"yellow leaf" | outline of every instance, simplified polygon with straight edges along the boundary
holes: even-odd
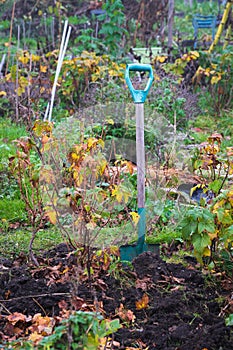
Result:
[[[136,309],[139,310],[143,309],[148,307],[149,299],[148,295],[145,292],[142,297],[143,298],[138,301],[136,301]]]
[[[209,238],[210,236],[211,241],[213,241],[213,239],[217,238],[219,234],[219,230],[216,229],[215,232],[211,233],[208,233]]]
[[[73,178],[74,180],[78,179],[79,173],[78,171],[74,170],[73,173]]]
[[[157,56],[156,59],[158,62],[163,63],[166,61],[167,57],[168,56]]]
[[[155,72],[154,77],[155,82],[156,81],[160,81],[160,78]]]
[[[80,158],[81,157],[74,152],[71,153],[71,158],[74,160],[76,160]]]
[[[196,59],[200,56],[198,51],[190,51],[190,56],[192,59]]]
[[[103,175],[104,172],[108,163],[106,160],[103,160],[99,165],[96,170],[97,170],[97,174],[102,175]]]
[[[56,224],[57,220],[57,216],[56,211],[52,210],[51,211],[47,211],[46,214],[49,219],[50,222],[54,225]]]
[[[21,63],[26,64],[29,62],[29,58],[26,54],[26,56],[21,56],[18,58]]]
[[[77,186],[80,186],[82,184],[84,177],[82,174],[78,174],[75,180]]]
[[[203,256],[211,256],[211,252],[210,248],[206,247],[203,252]]]
[[[29,80],[25,77],[21,76],[19,79],[19,83],[22,88],[27,87],[29,84]]]
[[[63,274],[64,274],[68,272],[69,271],[69,267],[67,267],[60,273]]]
[[[90,150],[95,147],[98,141],[96,138],[94,138],[90,137],[87,141],[87,146],[89,151]]]
[[[217,84],[219,80],[220,82],[221,78],[221,75],[217,75],[219,76],[214,76],[211,78],[211,82],[212,86],[213,84]]]
[[[40,60],[40,56],[32,54],[31,58],[33,62],[36,62]]]
[[[108,119],[106,119],[106,123],[111,124],[109,125],[114,125],[114,120],[110,118]]]
[[[134,223],[137,225],[140,218],[140,215],[136,212],[130,212],[130,214]]]
[[[22,87],[18,87],[16,90],[18,96],[20,96],[25,92],[25,88]]]
[[[115,186],[113,190],[112,191],[112,196],[117,198],[115,199],[120,203],[122,199],[123,196],[121,191],[119,190],[119,186]]]
[[[233,206],[233,191],[232,190],[227,193],[228,200],[231,205],[232,208]]]
[[[28,339],[32,341],[34,343],[36,343],[40,341],[40,339],[41,341],[43,337],[42,335],[37,333],[38,332],[34,332],[31,334],[30,335]]]
[[[41,65],[40,66],[40,72],[45,73],[47,72],[47,68],[49,67]]]
[[[225,203],[226,202],[225,199],[222,199],[220,200],[214,204],[213,208],[213,212],[214,214],[217,213],[218,209],[222,207],[223,207],[223,206]]]

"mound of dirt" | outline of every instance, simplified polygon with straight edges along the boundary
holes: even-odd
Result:
[[[52,317],[61,314],[61,306],[78,310],[83,308],[84,303],[86,309],[92,309],[98,304],[104,316],[110,319],[119,318],[123,326],[113,337],[112,349],[124,349],[129,348],[156,350],[231,350],[233,342],[233,328],[225,326],[223,309],[226,309],[227,301],[230,291],[224,290],[222,284],[198,270],[191,259],[187,259],[187,268],[180,264],[167,263],[158,256],[149,252],[143,253],[132,262],[133,267],[125,266],[120,269],[107,258],[92,256],[91,262],[93,271],[89,278],[84,272],[84,266],[80,262],[80,256],[75,252],[70,251],[65,244],[61,244],[38,259],[41,265],[35,268],[29,264],[24,256],[12,261],[0,259],[0,303],[1,307],[0,326],[0,338],[2,342],[8,339],[18,339],[15,333],[15,327],[9,327],[9,314],[20,313],[29,316],[37,313]],[[229,314],[233,312],[232,302],[228,309]],[[218,300],[222,300],[221,306]]]

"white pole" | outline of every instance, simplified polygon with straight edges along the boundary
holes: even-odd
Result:
[[[57,65],[54,82],[53,85],[51,95],[51,100],[50,104],[48,103],[45,114],[44,119],[45,120],[47,120],[47,114],[48,116],[48,121],[50,122],[52,118],[52,113],[55,95],[57,83],[65,53],[68,43],[71,31],[71,25],[68,29],[68,33],[66,33],[67,31],[68,20],[65,21],[65,22],[62,39],[61,43],[60,48]]]

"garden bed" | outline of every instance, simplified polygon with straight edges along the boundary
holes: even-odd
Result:
[[[233,335],[232,328],[225,325],[224,317],[229,313],[233,313],[232,290],[232,282],[204,274],[199,270],[193,258],[185,256],[186,266],[181,264],[167,263],[157,255],[147,252],[137,257],[132,264],[132,268],[115,264],[108,259],[104,261],[101,256],[97,259],[95,253],[92,257],[93,272],[89,280],[80,262],[76,252],[69,251],[66,244],[61,244],[54,249],[46,252],[39,258],[40,266],[36,268],[29,264],[25,256],[20,257],[13,261],[1,258],[0,295],[1,310],[0,327],[0,336],[1,342],[17,339],[21,336],[30,335],[30,327],[32,323],[30,316],[40,313],[43,317],[48,316],[52,318],[64,317],[66,310],[100,311],[106,319],[120,319],[122,326],[112,337],[111,346],[105,348],[120,349],[128,349],[195,350],[215,350],[219,349],[228,350],[232,349]],[[26,315],[28,320],[17,319],[17,313]],[[10,321],[9,314],[16,315],[16,323]],[[17,349],[24,349],[18,345]]]

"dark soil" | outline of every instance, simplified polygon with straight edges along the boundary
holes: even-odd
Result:
[[[98,302],[105,317],[112,319],[120,317],[123,327],[114,336],[115,344],[112,349],[124,349],[128,347],[140,349],[171,350],[233,350],[233,327],[226,327],[224,320],[225,312],[232,313],[232,284],[225,290],[222,282],[204,274],[196,268],[194,259],[186,258],[187,268],[180,264],[165,263],[160,257],[149,252],[143,253],[133,261],[133,269],[125,265],[122,271],[117,265],[109,274],[110,263],[100,257],[99,261],[93,254],[91,261],[93,270],[90,280],[83,272],[85,267],[80,262],[80,256],[76,253],[69,252],[65,244],[61,244],[56,248],[44,254],[39,260],[40,266],[36,268],[27,263],[26,257],[22,256],[13,261],[0,259],[0,304],[1,309],[0,324],[0,337],[1,341],[14,337],[14,329],[10,327],[6,317],[11,313],[17,312],[32,316],[37,313],[44,315],[52,316],[61,314],[61,301],[65,301],[68,308],[79,310],[83,302],[90,307]],[[134,323],[130,317],[124,319],[119,311],[130,310],[135,316]],[[146,294],[148,298],[144,306],[140,308],[136,302],[140,302]]]

